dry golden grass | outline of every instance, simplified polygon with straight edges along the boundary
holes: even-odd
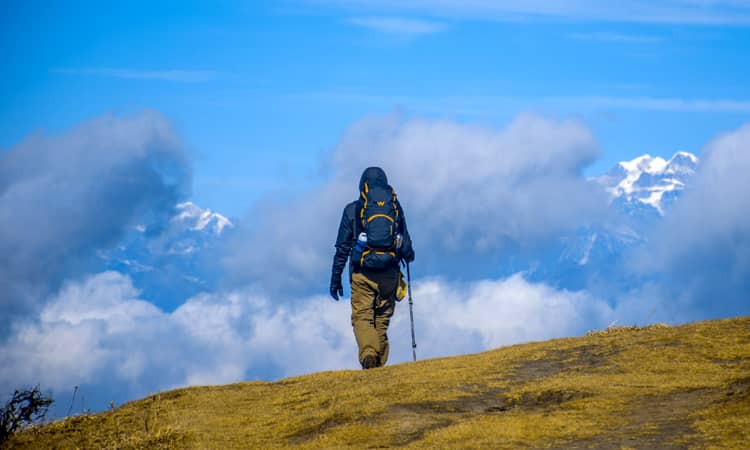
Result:
[[[8,443],[13,448],[103,448],[120,449],[153,448],[271,448],[297,446],[301,448],[357,448],[398,446],[424,448],[749,448],[750,436],[750,317],[688,324],[684,326],[619,327],[590,333],[585,336],[512,346],[474,355],[421,361],[367,371],[343,371],[312,374],[271,383],[251,382],[223,386],[193,387],[158,394],[100,414],[70,418],[21,433]]]

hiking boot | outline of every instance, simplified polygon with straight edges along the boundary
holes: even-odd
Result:
[[[362,365],[363,369],[370,369],[378,367],[378,362],[376,357],[372,355],[368,355],[363,358]]]

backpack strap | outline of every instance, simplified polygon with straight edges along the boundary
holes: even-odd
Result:
[[[368,202],[367,195],[366,195],[369,191],[368,183],[366,181],[364,184],[364,191],[360,193],[362,200],[363,198],[363,203],[361,208],[360,209],[360,215],[359,213],[360,222],[363,228],[366,227],[364,214],[367,207]]]
[[[363,210],[364,211],[363,207],[363,203],[361,199],[358,199],[355,208],[355,216],[353,222],[353,227],[354,225],[353,231],[355,242],[362,230],[362,226],[361,219]]]

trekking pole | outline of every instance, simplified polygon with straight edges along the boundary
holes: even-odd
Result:
[[[413,360],[416,361],[416,348],[417,346],[415,338],[414,326],[413,303],[411,288],[410,269],[409,263],[407,261],[406,265],[407,273],[407,284],[409,299],[410,316],[411,324],[412,352],[413,350]]]

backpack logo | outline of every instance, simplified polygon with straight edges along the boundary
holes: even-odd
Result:
[[[382,207],[383,205],[384,207],[385,202],[383,201],[377,201],[377,205]]]

